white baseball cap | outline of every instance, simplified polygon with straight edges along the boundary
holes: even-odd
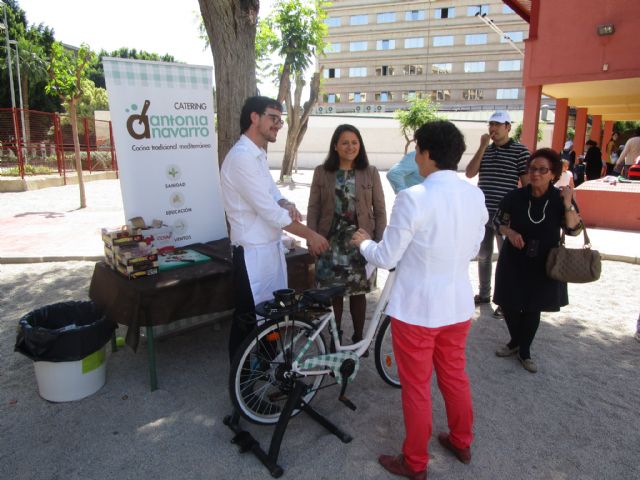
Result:
[[[511,119],[509,114],[505,111],[497,111],[493,113],[489,119],[489,122],[506,123],[512,124]]]

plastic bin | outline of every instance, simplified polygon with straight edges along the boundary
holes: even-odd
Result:
[[[49,401],[56,402],[79,400],[96,392],[104,385],[106,378],[105,348],[117,325],[109,321],[100,309],[92,302],[63,302],[34,310],[20,319],[15,350],[34,360],[34,367],[40,396]]]

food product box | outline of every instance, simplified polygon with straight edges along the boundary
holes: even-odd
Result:
[[[103,234],[102,238],[105,244],[110,247],[128,245],[134,244],[143,241],[143,235],[133,235],[129,234],[125,236],[114,238],[108,235]]]
[[[144,261],[128,265],[123,264],[119,262],[117,264],[118,269],[122,273],[126,272],[130,274],[131,273],[143,271],[159,267],[159,263],[156,259],[155,261]]]
[[[118,264],[116,268],[118,272],[119,272],[129,279],[134,279],[143,277],[158,274],[158,268],[152,268],[145,270],[130,272],[128,272],[124,266]]]
[[[128,246],[114,247],[115,260],[124,265],[132,265],[136,263],[152,261],[158,261],[158,250],[154,247],[150,246],[143,242],[137,244]]]

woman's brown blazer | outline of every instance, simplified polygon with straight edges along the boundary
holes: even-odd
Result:
[[[387,222],[384,195],[379,174],[376,167],[370,165],[364,169],[355,169],[356,211],[358,227],[366,230],[373,240],[380,241]],[[335,198],[336,172],[329,172],[321,165],[315,168],[311,187],[307,213],[307,226],[327,238],[331,227],[335,208]]]

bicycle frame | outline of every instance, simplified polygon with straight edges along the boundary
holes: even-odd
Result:
[[[371,344],[378,328],[381,319],[387,306],[391,289],[395,280],[395,270],[391,270],[386,281],[366,332],[362,340],[352,345],[341,345],[338,333],[338,331],[332,307],[329,312],[320,316],[320,321],[314,331],[300,351],[297,357],[293,360],[291,370],[296,374],[302,376],[322,375],[330,372],[330,369],[316,370],[301,370],[299,366],[299,362],[317,337],[326,328],[327,324],[331,323],[331,330],[336,352],[343,352],[352,351],[360,358]],[[292,339],[292,343],[300,338],[301,332],[296,338]]]

